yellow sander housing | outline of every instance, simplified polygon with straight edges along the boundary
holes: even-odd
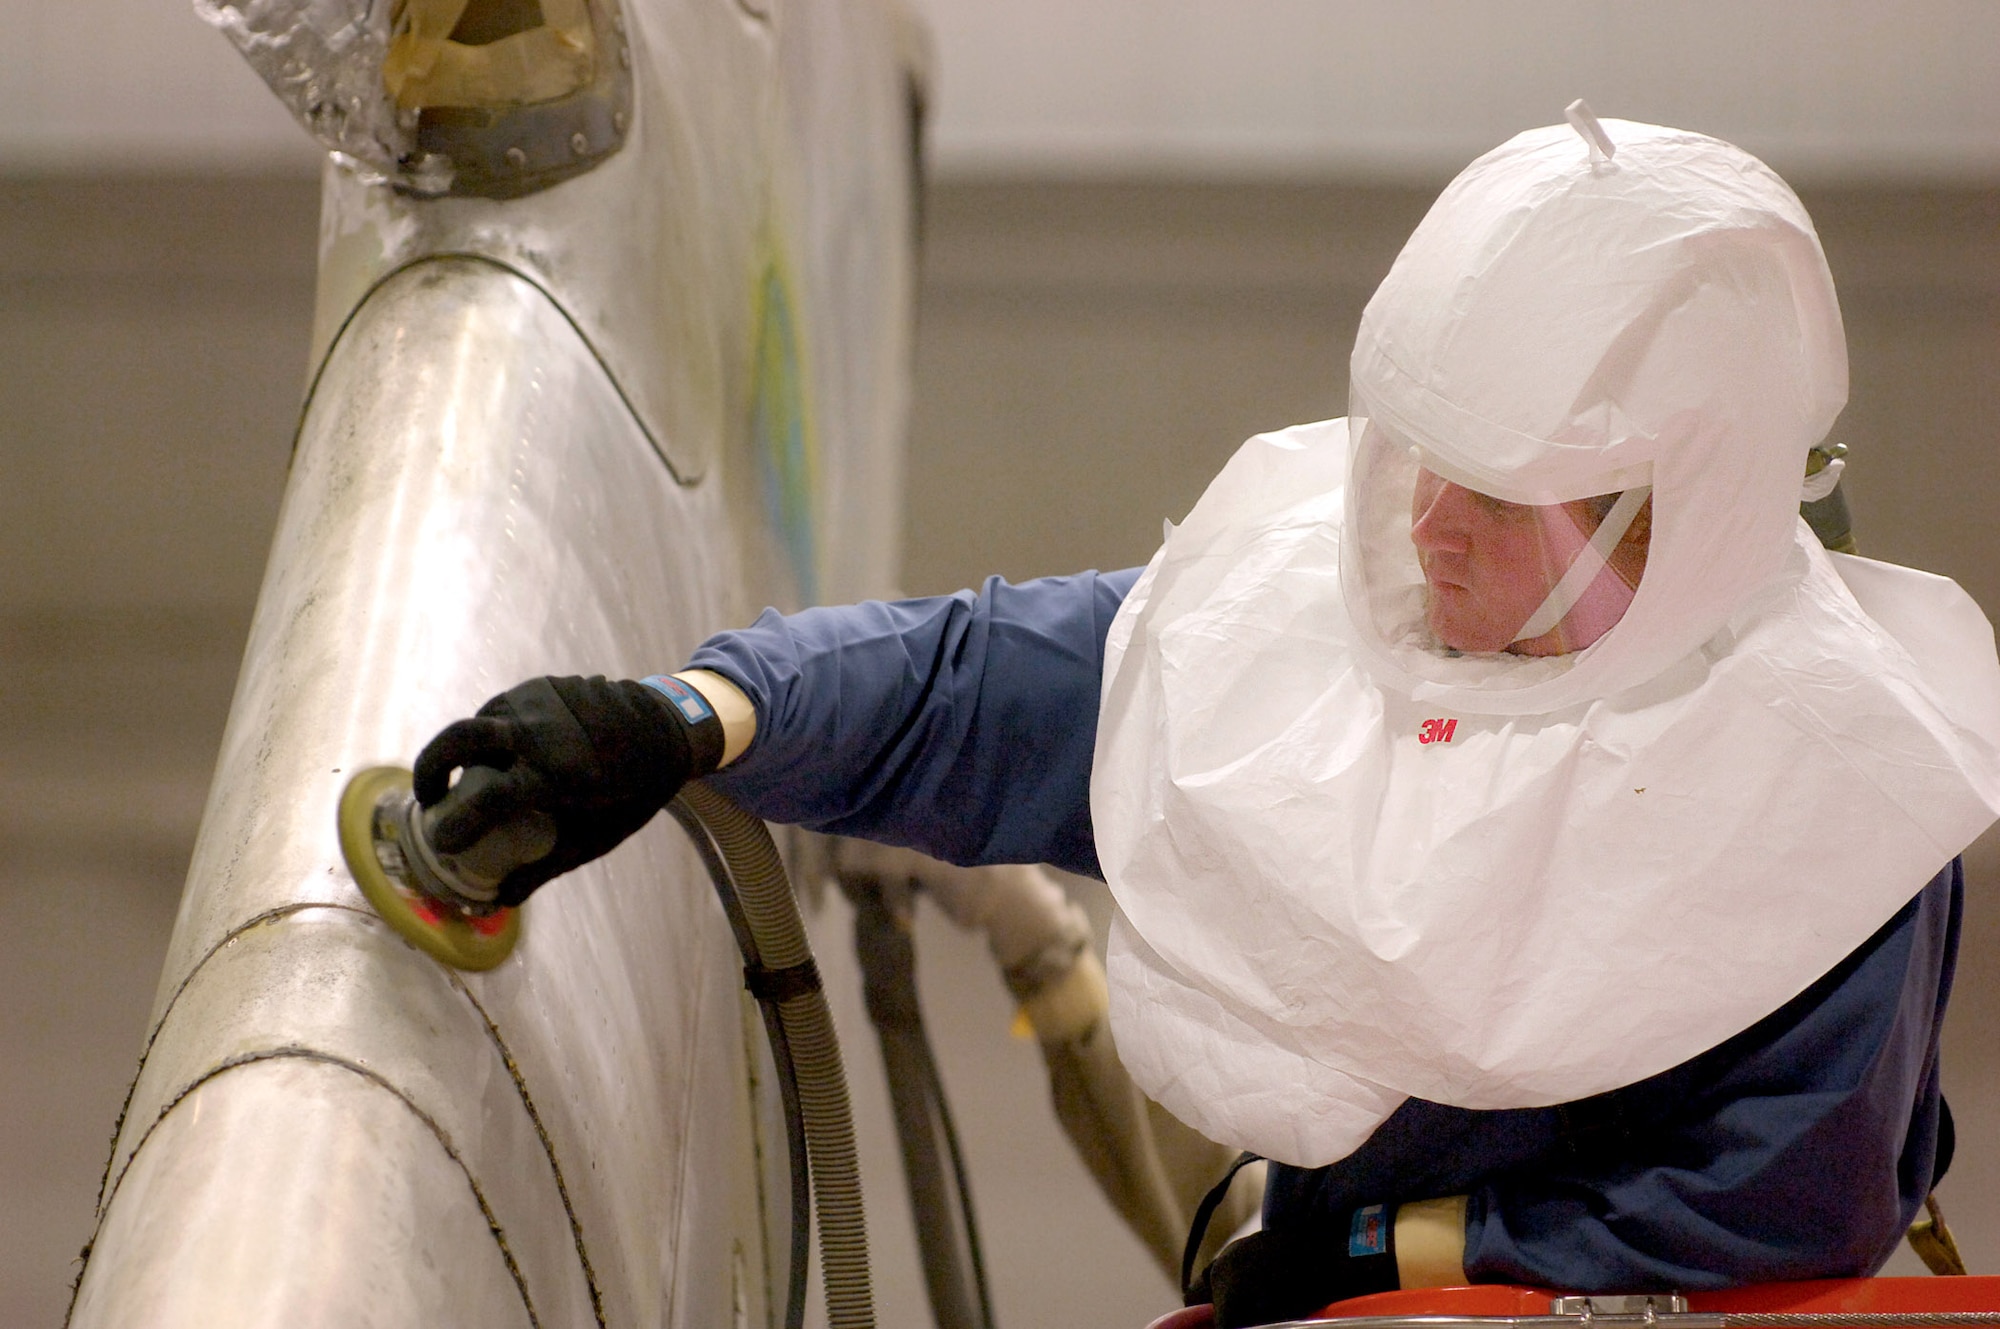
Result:
[[[489,970],[507,959],[521,934],[521,910],[494,903],[498,882],[513,867],[545,855],[554,845],[554,822],[539,816],[499,829],[459,856],[438,854],[427,841],[425,815],[414,795],[412,774],[407,768],[384,766],[361,770],[347,782],[339,803],[338,827],[341,850],[352,876],[373,908],[400,936],[448,966],[469,971]]]

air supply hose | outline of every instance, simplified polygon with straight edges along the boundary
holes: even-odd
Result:
[[[745,983],[763,1011],[781,1084],[793,1175],[791,1268],[786,1319],[787,1329],[797,1329],[803,1319],[806,1262],[807,1187],[819,1222],[822,1270],[831,1329],[872,1329],[875,1324],[864,1212],[850,1103],[834,1025],[786,871],[765,824],[698,780],[685,786],[668,808],[693,840],[709,871],[745,958]]]

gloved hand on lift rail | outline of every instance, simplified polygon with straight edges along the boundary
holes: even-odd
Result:
[[[1186,1290],[1187,1305],[1213,1302],[1218,1329],[1227,1329],[1304,1318],[1337,1301],[1404,1288],[1456,1286],[1468,1282],[1463,1265],[1467,1196],[1454,1195],[1392,1205],[1374,1204],[1350,1210],[1334,1220],[1300,1223],[1254,1232],[1228,1244]]]
[[[1191,1306],[1213,1301],[1218,1329],[1230,1329],[1304,1318],[1337,1301],[1399,1288],[1393,1223],[1383,1206],[1371,1206],[1352,1215],[1349,1230],[1317,1224],[1274,1231],[1261,1229],[1228,1244],[1196,1279],[1186,1298]]]
[[[530,679],[488,700],[473,717],[450,723],[425,746],[414,764],[414,791],[421,806],[438,811],[429,820],[431,847],[444,854],[459,853],[506,823],[538,811],[555,821],[555,845],[545,856],[514,868],[498,886],[497,904],[516,907],[544,883],[608,852],[647,823],[689,780],[708,775],[746,746],[755,715],[732,684],[704,671],[689,671],[703,686],[669,675],[639,681],[573,676]],[[711,696],[732,712],[728,734]],[[465,772],[455,784],[453,770]]]

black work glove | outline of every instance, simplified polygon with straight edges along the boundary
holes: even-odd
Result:
[[[414,791],[421,806],[438,811],[426,819],[432,848],[445,855],[463,852],[492,831],[530,813],[545,813],[556,825],[555,845],[545,856],[515,868],[499,882],[497,904],[516,907],[546,881],[605,854],[645,824],[690,779],[708,774],[718,767],[724,744],[720,722],[692,690],[675,680],[665,681],[694,699],[678,706],[652,687],[636,681],[573,677],[531,679],[491,699],[473,717],[448,725],[419,753],[414,770]],[[454,768],[488,767],[498,775],[449,783]]]
[[[1226,1246],[1196,1281],[1188,1296],[1189,1305],[1212,1300],[1218,1329],[1230,1329],[1303,1318],[1338,1300],[1396,1289],[1399,1285],[1393,1243],[1393,1206],[1370,1206],[1352,1215],[1344,1226],[1316,1224],[1255,1232]]]

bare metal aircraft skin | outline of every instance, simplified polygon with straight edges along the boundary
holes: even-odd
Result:
[[[435,729],[524,677],[551,672],[637,676],[676,667],[703,636],[768,604],[882,593],[893,581],[913,274],[911,35],[901,15],[867,0],[591,0],[598,59],[630,71],[615,145],[556,183],[486,195],[384,176],[350,153],[325,169],[314,370],[273,548],[138,1074],[120,1123],[70,1321],[73,1326],[712,1326],[768,1323],[786,1279],[785,1144],[733,941],[697,858],[667,818],[533,902],[514,956],[487,974],[454,973],[401,941],[368,909],[342,863],[333,814],[343,782],[361,766],[408,760]],[[421,38],[424,0],[393,7]],[[550,23],[585,6],[543,0]]]

